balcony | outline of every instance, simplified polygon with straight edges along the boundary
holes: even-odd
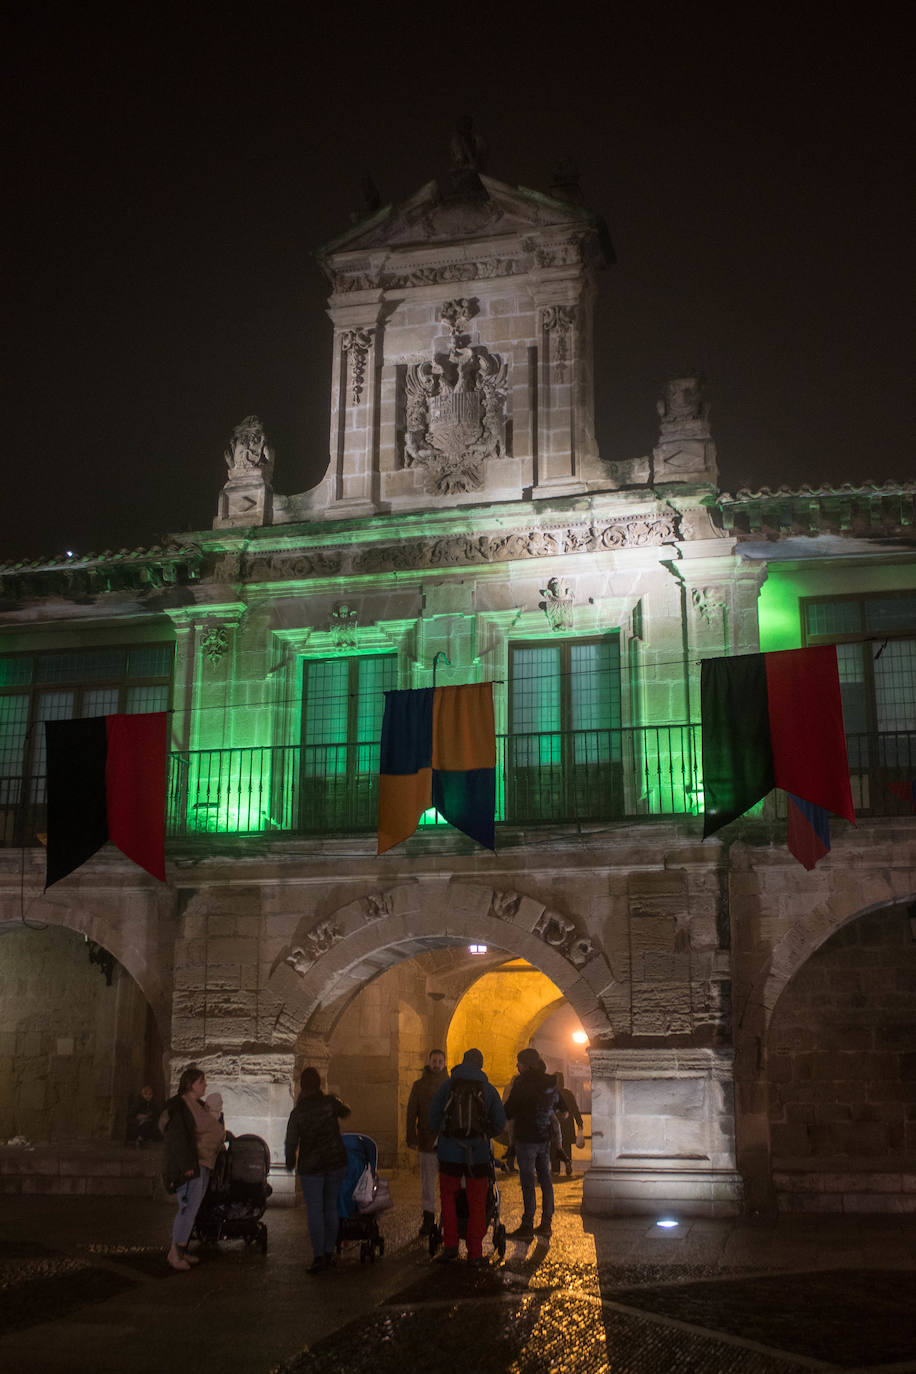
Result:
[[[497,740],[497,824],[524,825],[612,822],[703,814],[700,725],[679,725],[499,736]],[[313,836],[370,833],[377,827],[378,743],[201,750],[170,755],[167,803],[167,837],[186,840],[216,835]],[[908,787],[916,775],[916,731],[847,736],[853,796],[858,817],[912,816],[913,806],[891,790],[891,783]],[[0,777],[0,847],[35,845],[45,828],[44,779],[18,776]],[[765,812],[770,816],[785,816],[785,794],[778,793]],[[435,811],[424,816],[423,826],[445,825]]]

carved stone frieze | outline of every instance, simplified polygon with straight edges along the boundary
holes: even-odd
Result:
[[[717,614],[724,612],[727,604],[723,589],[708,587],[694,587],[691,591],[691,603],[697,616],[708,626],[712,625],[713,620]]]
[[[344,933],[340,925],[332,918],[320,922],[306,934],[301,947],[294,947],[285,961],[299,976],[304,976],[319,957],[327,952],[343,937]]]
[[[344,331],[341,337],[341,349],[349,356],[352,400],[356,406],[360,403],[364,387],[367,362],[372,343],[372,331],[364,328],[352,328]]]
[[[570,630],[573,626],[573,618],[574,600],[572,590],[557,577],[549,578],[546,588],[541,589],[541,595],[546,599],[541,603],[551,629],[555,631]]]
[[[341,570],[341,556],[338,552],[328,553],[319,550],[307,555],[277,553],[247,556],[242,560],[241,575],[243,580],[250,582],[296,579],[308,576],[320,577],[337,575]]]
[[[405,544],[377,546],[366,550],[354,559],[353,572],[370,573],[508,561],[555,556],[562,554],[657,546],[673,541],[679,537],[679,518],[676,514],[654,515],[627,517],[604,526],[590,525],[548,530],[536,529],[490,536],[457,535]]]

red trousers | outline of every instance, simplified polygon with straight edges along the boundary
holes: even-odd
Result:
[[[482,1254],[482,1242],[486,1227],[486,1214],[487,1178],[464,1177],[468,1210],[466,1238],[468,1258],[479,1258]],[[458,1248],[458,1222],[456,1212],[456,1197],[462,1186],[462,1178],[439,1173],[439,1177],[443,1238],[445,1248]]]

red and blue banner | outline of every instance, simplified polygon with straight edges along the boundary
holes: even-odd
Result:
[[[788,799],[787,834],[787,847],[794,857],[809,871],[830,851],[829,813],[823,808],[816,806],[789,793]]]
[[[829,835],[814,811],[832,812],[855,823],[849,773],[835,645],[802,649],[704,660],[701,667],[701,703],[704,804],[704,838],[740,816],[777,786],[791,794],[790,823],[807,858],[821,846],[820,858],[829,848]],[[814,808],[808,816],[798,808],[798,800]],[[805,825],[813,832],[802,846],[801,837]]]
[[[378,854],[385,852],[413,834],[424,812],[434,806],[448,822],[489,849],[494,849],[496,746],[492,683],[387,691],[381,743],[378,822]]]
[[[167,716],[163,713],[124,714],[45,723],[47,754],[47,827],[46,888],[69,875],[110,840],[125,856],[165,883],[165,827]]]

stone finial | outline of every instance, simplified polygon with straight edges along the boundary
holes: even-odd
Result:
[[[269,445],[263,425],[256,415],[249,415],[235,427],[224,455],[230,479],[245,478],[257,473],[267,482],[271,480],[274,464],[274,451]]]
[[[475,131],[473,120],[470,116],[464,116],[459,119],[455,132],[450,139],[450,153],[453,172],[460,173],[472,172],[477,173],[484,171],[487,153],[487,145],[483,137]]]
[[[708,421],[709,405],[704,396],[704,379],[696,374],[670,380],[664,384],[662,396],[657,403],[657,409],[660,419],[660,441],[688,438],[695,439],[709,439],[711,435]]]

